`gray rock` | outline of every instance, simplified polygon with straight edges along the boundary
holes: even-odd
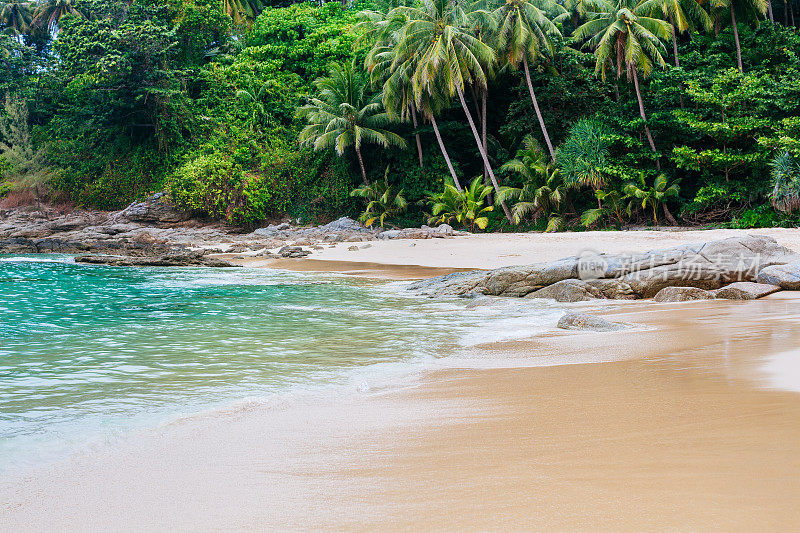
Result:
[[[311,252],[302,248],[298,246],[283,246],[278,252],[278,256],[285,258],[300,258],[305,257],[311,254]]]
[[[692,287],[711,291],[737,281],[753,281],[760,270],[766,274],[772,271],[763,265],[782,265],[797,260],[796,276],[787,278],[783,283],[794,283],[800,288],[800,258],[791,251],[781,246],[770,236],[746,235],[702,244],[695,244],[637,254],[621,254],[615,255],[595,254],[590,257],[571,257],[547,263],[502,268],[490,271],[479,271],[435,278],[413,284],[408,288],[430,295],[457,295],[473,291],[488,295],[521,297],[563,280],[581,278],[609,298],[650,298],[666,287]]]
[[[665,287],[658,292],[654,297],[654,301],[659,302],[679,302],[699,300],[705,300],[714,299],[714,293],[697,287]]]
[[[377,236],[377,238],[383,240],[395,239],[399,237],[401,233],[401,230],[389,230],[381,232]]]
[[[787,264],[773,265],[762,269],[758,274],[756,280],[759,283],[773,285],[780,287],[781,289],[794,290],[800,289],[800,261],[796,261]]]
[[[781,290],[779,286],[768,284],[749,282],[736,282],[713,292],[716,298],[736,300],[751,300],[763,297]]]
[[[528,294],[525,298],[547,298],[556,300],[558,302],[576,302],[596,299],[604,297],[601,291],[582,280],[571,279],[560,281]]]
[[[224,267],[232,267],[236,266],[226,261],[216,258],[203,256],[200,252],[182,252],[157,256],[125,256],[103,255],[88,255],[76,257],[75,262],[80,263],[113,266],[128,267],[135,266],[160,267],[191,266]]]
[[[327,232],[349,231],[354,232],[371,232],[371,230],[365,227],[363,224],[348,217],[341,217],[341,218],[317,228],[318,231]]]
[[[188,213],[182,212],[176,209],[165,192],[160,192],[151,196],[142,202],[132,204],[123,210],[112,216],[113,221],[143,222],[141,223],[174,223],[184,221],[190,218]]]
[[[613,331],[617,331],[630,328],[630,326],[626,324],[610,321],[600,317],[584,313],[567,313],[557,322],[557,327],[561,329],[572,330],[583,330],[603,332]]]

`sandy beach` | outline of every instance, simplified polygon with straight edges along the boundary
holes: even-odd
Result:
[[[792,293],[779,293],[754,302],[708,301],[662,305],[648,301],[578,304],[581,308],[637,327],[611,333],[548,331],[533,338],[479,345],[461,354],[439,360],[394,381],[263,402],[246,400],[228,409],[185,418],[0,485],[0,530],[360,530],[614,530],[629,531],[700,530],[797,530],[800,526],[800,299]],[[354,253],[338,247],[301,262],[327,261],[342,267],[378,275],[383,264],[444,269],[487,268],[559,258],[589,247],[601,251],[640,251],[729,236],[728,229],[710,232],[607,232],[551,235],[485,235],[443,240],[380,242]],[[800,231],[769,230],[783,245],[800,251]]]

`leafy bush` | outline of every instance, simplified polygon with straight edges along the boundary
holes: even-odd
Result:
[[[288,190],[275,181],[275,175],[246,172],[229,157],[222,154],[213,154],[198,157],[179,168],[170,178],[169,186],[175,204],[180,208],[211,217],[222,218],[233,224],[242,224],[258,222],[283,209],[288,197]]]
[[[472,231],[477,227],[485,230],[489,222],[487,214],[493,210],[493,206],[486,206],[484,201],[493,188],[483,184],[483,178],[480,176],[475,178],[467,188],[460,191],[450,184],[446,184],[444,190],[440,193],[433,193],[429,195],[429,203],[432,209],[429,224],[437,224],[448,223],[468,227]]]

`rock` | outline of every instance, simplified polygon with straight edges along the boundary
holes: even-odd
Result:
[[[285,258],[300,258],[305,257],[311,254],[311,252],[302,248],[298,246],[283,246],[278,252],[278,256]]]
[[[691,287],[708,290],[718,289],[732,282],[753,281],[761,270],[766,275],[772,272],[771,265],[782,265],[798,261],[791,271],[797,274],[793,277],[785,271],[784,289],[793,286],[800,287],[800,257],[780,245],[772,237],[757,235],[747,235],[706,243],[687,245],[644,253],[611,255],[591,254],[566,258],[551,262],[524,266],[507,267],[489,271],[477,271],[435,278],[410,284],[409,289],[433,296],[457,295],[473,291],[488,295],[521,297],[563,280],[581,279],[602,292],[604,297],[631,299],[652,297],[666,287]]]
[[[718,298],[736,300],[751,300],[763,297],[781,290],[779,286],[768,284],[749,282],[736,282],[713,292],[714,296]]]
[[[777,286],[783,289],[792,290],[796,290],[800,289],[800,260],[786,264],[769,266],[761,270],[757,276],[756,281],[761,284],[767,284]]]
[[[132,204],[126,208],[112,216],[112,220],[117,221],[123,221],[149,223],[173,223],[185,221],[190,218],[188,214],[177,210],[173,205],[166,193],[160,192],[151,196],[142,202]]]
[[[401,230],[388,230],[380,233],[377,236],[378,239],[386,240],[391,239],[395,239],[399,237],[401,233]]]
[[[602,332],[617,331],[629,328],[628,324],[613,322],[600,317],[584,313],[567,313],[557,322],[557,327],[561,329],[574,330],[584,330]]]
[[[604,297],[601,291],[582,280],[572,279],[560,281],[526,295],[525,298],[547,298],[556,300],[558,302],[576,302],[596,299]]]
[[[189,252],[187,253],[177,253],[164,255],[155,257],[151,256],[125,256],[103,255],[88,255],[76,257],[74,262],[81,263],[112,266],[122,266],[126,267],[135,266],[165,267],[182,266],[232,267],[236,266],[226,261],[216,258],[203,256],[200,252]]]
[[[447,224],[442,224],[438,226],[432,231],[445,235],[453,235],[454,232],[453,227]]]
[[[338,232],[342,231],[361,232],[371,232],[371,230],[365,227],[363,224],[348,217],[342,217],[323,226],[318,227],[316,231],[329,232]]]
[[[695,287],[665,287],[658,292],[654,297],[654,301],[659,302],[680,302],[698,300],[705,300],[714,299],[714,293],[706,290]]]
[[[359,249],[359,247],[357,246],[349,246],[348,249],[348,251],[358,251]]]

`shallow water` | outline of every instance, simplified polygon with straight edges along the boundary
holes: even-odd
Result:
[[[162,269],[118,268],[75,264],[69,257],[47,256],[0,257],[0,471],[33,464],[62,455],[93,440],[110,438],[131,429],[157,424],[175,416],[218,406],[241,398],[261,398],[291,390],[340,384],[359,386],[366,370],[376,375],[409,370],[432,359],[469,349],[469,345],[491,339],[523,336],[553,324],[561,313],[556,306],[530,302],[524,310],[486,308],[479,312],[467,309],[463,300],[441,302],[408,296],[400,283],[384,283],[337,275],[297,273],[264,269]]]

